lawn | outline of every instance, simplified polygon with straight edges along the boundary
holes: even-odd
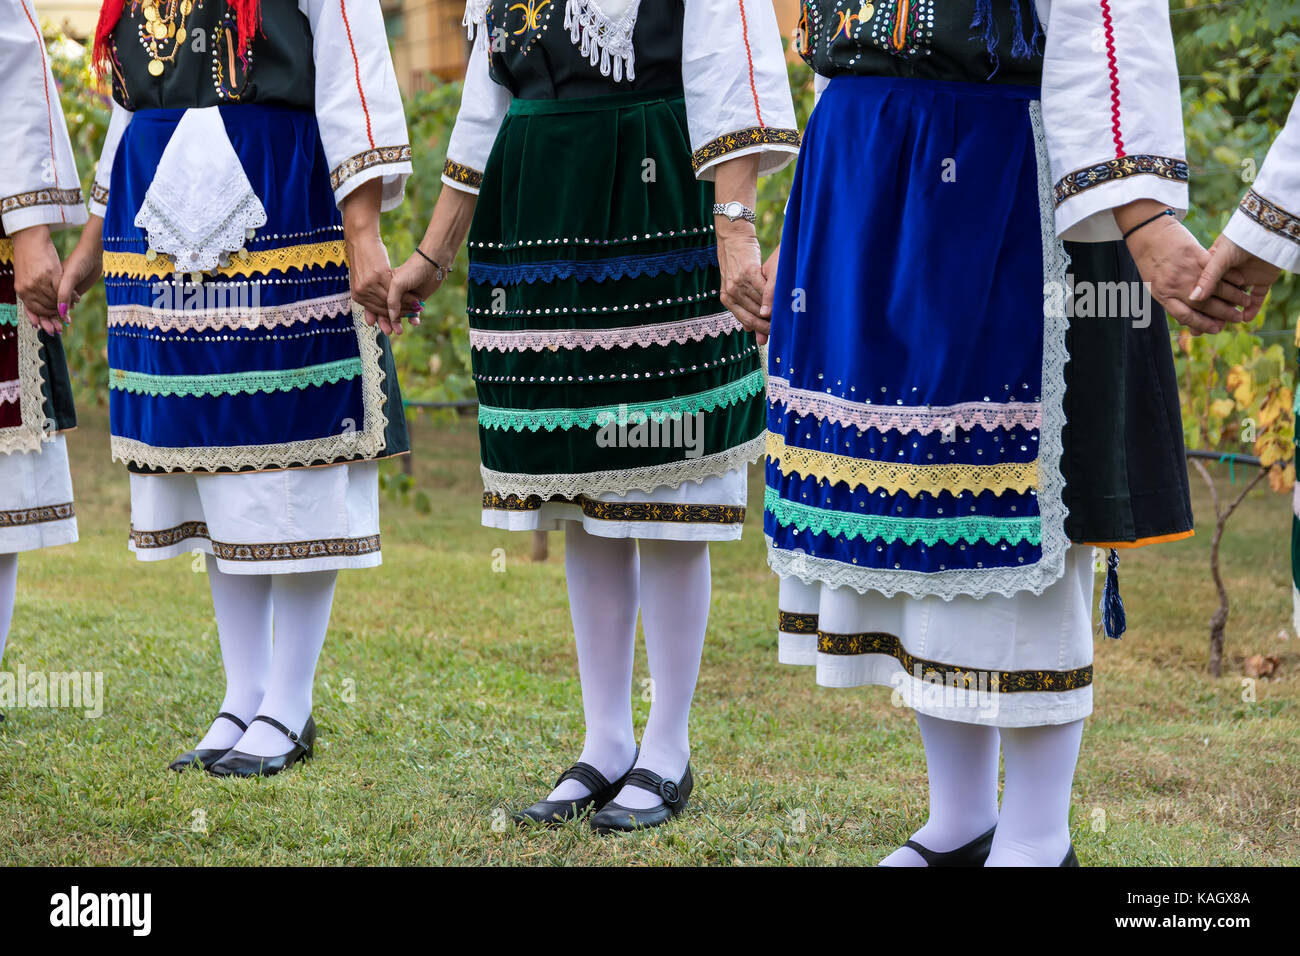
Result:
[[[926,818],[924,759],[913,721],[882,689],[832,690],[816,687],[810,671],[777,665],[775,647],[776,583],[765,566],[759,509],[751,509],[743,542],[715,546],[713,616],[693,718],[696,789],[688,815],[665,828],[630,836],[599,838],[576,824],[554,832],[508,827],[506,811],[540,797],[581,748],[581,713],[563,577],[562,536],[552,534],[550,560],[532,563],[530,537],[479,528],[476,430],[470,420],[415,422],[415,483],[432,499],[430,513],[386,500],[383,567],[343,574],[316,686],[317,757],[306,766],[269,780],[237,781],[168,773],[165,764],[195,741],[221,701],[222,675],[206,580],[185,560],[139,565],[125,548],[129,496],[124,468],[109,461],[105,412],[83,408],[81,429],[69,436],[81,532],[79,545],[22,556],[16,615],[4,669],[103,672],[106,702],[99,719],[68,709],[16,709],[0,727],[0,864],[875,864]],[[1208,624],[1215,602],[1208,566],[1209,535],[1126,555],[1120,574],[1131,628],[1120,643],[1098,639],[1096,699],[1076,780],[1072,818],[1075,843],[1084,865],[1300,864],[1300,778],[1295,761],[1300,722],[1300,647],[1290,634],[1289,499],[1255,491],[1229,525],[1224,545],[1225,575],[1233,601],[1223,679],[1207,676]],[[1257,652],[1281,657],[1280,674],[1243,700],[1243,659]],[[1194,475],[1195,504],[1204,524],[1209,500]],[[647,713],[637,688],[638,725]],[[1215,466],[1228,492],[1227,467]]]

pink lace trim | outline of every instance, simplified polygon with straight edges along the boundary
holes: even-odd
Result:
[[[187,309],[159,309],[138,304],[109,306],[108,311],[108,326],[130,326],[166,330],[259,329],[279,327],[347,314],[351,311],[351,297],[347,293],[299,301],[290,305],[245,307],[239,306]]]
[[[586,351],[641,346],[684,344],[688,341],[698,341],[741,330],[741,326],[730,311],[680,321],[619,328],[502,331],[470,330],[471,348],[492,351],[513,351],[580,348]]]
[[[948,406],[909,406],[873,405],[792,387],[785,379],[770,376],[767,389],[769,402],[780,402],[799,415],[810,415],[848,427],[883,430],[892,429],[901,433],[916,432],[923,434],[978,427],[985,429],[1023,427],[1033,429],[1041,428],[1041,403],[1013,403],[971,402]]]
[[[22,381],[18,379],[0,382],[0,404],[8,404],[18,402],[21,396]]]

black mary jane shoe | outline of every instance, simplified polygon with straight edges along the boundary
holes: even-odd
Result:
[[[208,768],[208,772],[219,777],[250,777],[275,775],[312,756],[316,733],[314,719],[309,716],[301,733],[295,733],[283,724],[271,717],[259,714],[253,718],[253,722],[260,721],[270,724],[286,736],[295,745],[286,754],[274,756],[259,756],[232,750]]]
[[[941,852],[933,851],[910,839],[904,845],[922,857],[930,867],[983,867],[989,855],[996,830],[996,826],[968,843],[951,851]]]
[[[565,800],[542,800],[512,815],[513,822],[523,825],[539,823],[549,826],[557,826],[579,817],[589,810],[599,810],[616,796],[626,782],[632,769],[612,783],[592,765],[579,761],[566,770],[557,780],[554,789],[568,779],[576,780],[588,789],[589,793],[584,797]],[[639,754],[639,746],[632,760],[633,767]]]
[[[1071,843],[1065,857],[1059,866],[1062,867],[1079,867],[1081,866],[1072,843]]]
[[[613,802],[608,803],[592,817],[591,824],[596,833],[627,832],[662,825],[684,810],[693,789],[693,775],[688,763],[680,783],[665,779],[653,772],[644,768],[635,768],[625,777],[624,786],[633,786],[658,795],[662,801],[658,806],[645,809],[628,808]]]
[[[230,751],[230,747],[223,749],[196,749],[188,751],[177,758],[168,765],[168,769],[178,772],[182,772],[197,764],[204,769],[210,768]],[[216,719],[225,719],[235,725],[243,732],[247,732],[247,726],[241,719],[227,712],[220,712]]]

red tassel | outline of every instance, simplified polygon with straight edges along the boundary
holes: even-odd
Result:
[[[128,0],[104,0],[96,29],[92,58],[92,63],[101,76],[109,69],[109,41],[125,9]],[[238,48],[242,60],[249,45],[261,26],[260,13],[260,0],[226,0],[226,4],[235,11]]]

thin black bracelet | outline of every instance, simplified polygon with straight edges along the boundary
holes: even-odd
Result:
[[[1176,215],[1172,207],[1167,209],[1135,226],[1123,234],[1122,239],[1126,240],[1132,235],[1145,226],[1150,224],[1165,216],[1174,216]]]
[[[450,271],[438,263],[422,251],[417,244],[414,251],[432,265],[435,269],[435,274],[438,281],[444,280]]]

